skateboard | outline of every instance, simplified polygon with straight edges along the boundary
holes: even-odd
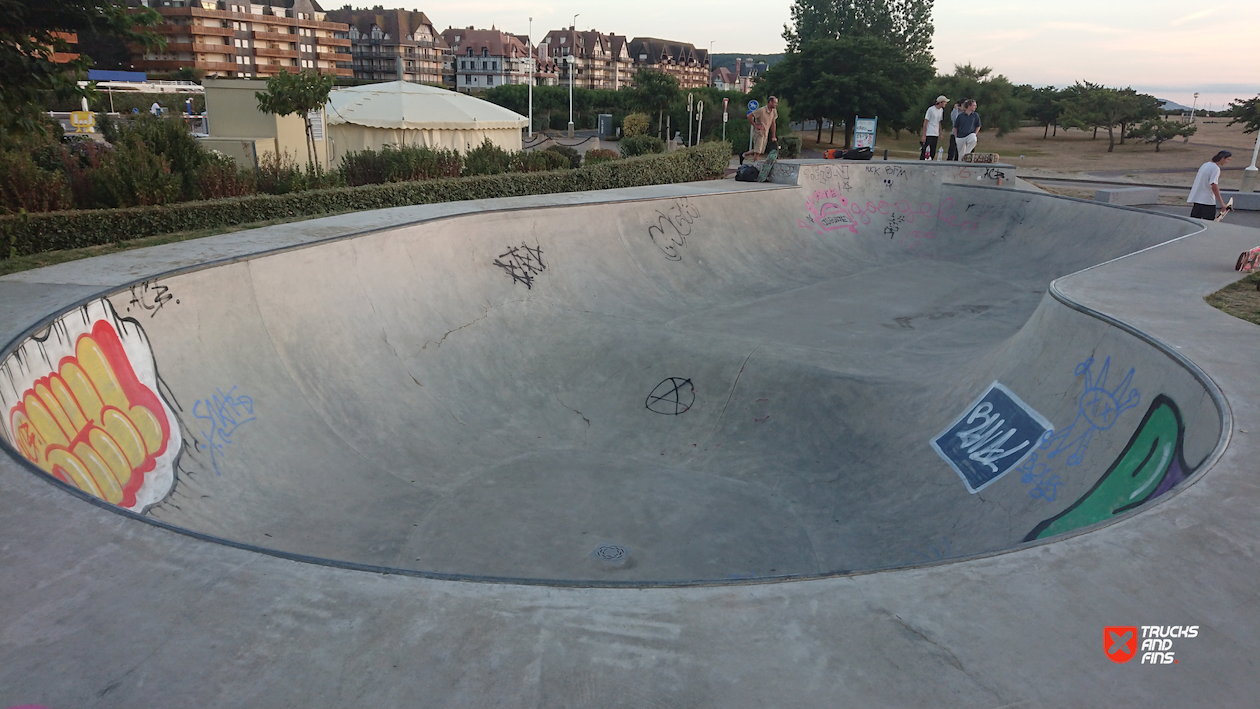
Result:
[[[1217,222],[1221,222],[1226,214],[1233,210],[1233,205],[1234,201],[1232,196],[1221,212],[1221,213],[1216,216],[1215,221]]]
[[[769,151],[766,155],[764,163],[760,170],[757,182],[766,182],[769,178],[771,172],[778,156],[777,148]]]
[[[1256,247],[1249,251],[1241,253],[1235,265],[1235,271],[1250,271],[1257,268],[1260,263],[1260,247]]]

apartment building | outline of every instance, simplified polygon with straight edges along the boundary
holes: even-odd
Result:
[[[559,83],[567,86],[570,80],[569,71],[573,72],[573,85],[580,88],[617,90],[631,84],[634,67],[629,51],[627,37],[613,34],[605,34],[596,30],[580,31],[571,26],[566,29],[549,31],[539,44],[540,57],[546,56],[556,63]]]
[[[470,27],[462,29],[450,28],[440,34],[450,48],[452,68],[455,78],[455,89],[462,92],[474,92],[506,84],[527,84],[529,80],[529,49],[524,38],[494,29],[482,30]]]
[[[379,5],[370,10],[352,10],[349,6],[326,13],[327,21],[348,24],[354,78],[375,81],[394,81],[398,80],[442,86],[447,72],[443,69],[449,61],[449,47],[424,12],[399,9],[386,10]],[[397,61],[403,59],[403,74],[399,77]]]
[[[710,58],[707,50],[697,48],[692,44],[647,37],[643,38],[637,37],[629,41],[629,53],[635,69],[646,68],[661,71],[676,77],[682,89],[707,87],[710,83]]]
[[[132,0],[159,12],[164,22],[155,29],[167,39],[165,50],[150,50],[132,57],[132,65],[137,70],[166,72],[184,68],[202,69],[208,77],[230,78],[267,78],[285,70],[291,72],[309,70],[346,77],[353,76],[347,24],[327,21],[326,15],[313,0]]]

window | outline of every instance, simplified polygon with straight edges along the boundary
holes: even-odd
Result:
[[[470,75],[466,75],[465,79],[465,83],[467,84],[471,84],[472,82],[472,76]]]
[[[487,58],[488,54],[488,48],[483,46],[482,51],[482,56]]]
[[[489,63],[483,60],[482,65],[482,70],[488,70],[489,68]]]
[[[493,76],[487,76],[487,85],[493,85]]]

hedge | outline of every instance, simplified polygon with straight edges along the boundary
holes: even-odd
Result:
[[[526,195],[549,194],[697,181],[720,177],[728,166],[729,144],[711,143],[662,155],[651,155],[591,165],[574,170],[502,174],[311,190],[280,195],[257,195],[148,207],[67,211],[0,216],[0,259],[57,250],[86,247],[187,230],[223,227],[262,221],[443,202]]]

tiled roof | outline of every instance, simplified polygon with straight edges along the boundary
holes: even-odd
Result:
[[[471,46],[475,56],[481,56],[483,48],[487,50],[486,54],[490,56],[510,57],[514,56],[523,57],[528,56],[528,50],[523,42],[517,36],[496,30],[480,30],[468,28],[466,29],[449,29],[442,32],[442,37],[451,48],[454,54],[465,55]]]

